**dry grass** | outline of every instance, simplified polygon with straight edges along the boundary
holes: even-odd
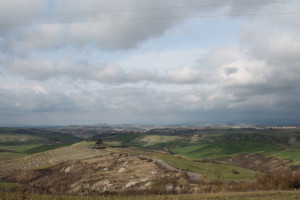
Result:
[[[267,173],[259,177],[254,181],[250,182],[235,184],[233,184],[229,190],[236,191],[260,191],[265,190],[263,191],[272,190],[295,190],[300,189],[300,173],[288,171],[280,170],[272,172],[268,173]]]
[[[116,193],[117,192],[97,193],[89,193],[89,195],[65,196],[50,196],[33,194],[28,187],[26,191],[22,186],[14,193],[7,193],[0,194],[0,200],[9,199],[20,200],[18,199],[27,200],[48,199],[67,200],[71,199],[78,200],[91,200],[104,199],[102,200],[117,199],[173,199],[222,199],[226,200],[235,199],[244,199],[248,200],[261,199],[270,199],[274,200],[278,199],[295,200],[300,199],[300,174],[294,173],[287,171],[278,171],[270,173],[257,177],[256,181],[241,183],[225,183],[221,181],[221,173],[216,171],[217,175],[214,180],[203,180],[200,182],[191,182],[188,184],[181,182],[179,179],[185,180],[184,174],[180,177],[172,176],[159,179],[156,180],[149,189],[141,191],[132,190]],[[199,193],[197,194],[187,194],[189,193]]]
[[[258,192],[231,193],[216,193],[206,194],[184,195],[136,195],[132,196],[128,195],[119,195],[87,196],[65,196],[43,195],[39,195],[33,194],[26,196],[27,200],[42,200],[40,199],[47,200],[141,200],[197,200],[201,199],[210,200],[220,199],[225,200],[241,200],[239,199],[248,200],[283,200],[281,199],[288,200],[295,200],[299,199],[300,195],[300,190],[296,191],[280,191]],[[0,193],[0,200],[19,200],[19,193]]]

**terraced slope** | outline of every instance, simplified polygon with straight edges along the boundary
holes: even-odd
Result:
[[[0,175],[4,175],[8,174],[13,171],[21,169],[31,169],[44,168],[60,162],[71,160],[76,160],[90,158],[100,154],[96,151],[92,151],[88,149],[88,146],[93,145],[95,142],[81,142],[70,146],[64,147],[57,149],[39,153],[23,157],[18,159],[18,158],[5,162],[0,165]]]

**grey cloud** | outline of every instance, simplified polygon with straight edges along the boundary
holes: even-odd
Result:
[[[52,89],[41,92],[35,88],[36,84],[28,86],[21,85],[16,88],[12,87],[8,88],[0,88],[1,97],[0,100],[0,105],[7,108],[12,116],[3,115],[7,111],[0,109],[2,123],[10,120],[15,119],[19,122],[27,123],[31,123],[31,119],[38,119],[35,123],[40,124],[47,123],[62,124],[69,123],[69,117],[73,118],[72,122],[80,120],[80,124],[87,122],[89,123],[112,122],[118,122],[122,123],[126,122],[147,123],[171,123],[175,120],[188,116],[191,111],[195,115],[200,111],[206,114],[208,109],[213,109],[213,107],[209,108],[200,104],[201,100],[204,101],[209,91],[203,92],[193,97],[195,90],[176,92],[172,92],[165,90],[159,92],[155,89],[140,87],[120,87],[107,89],[103,88],[99,88],[94,90],[85,89],[70,93],[66,93],[63,91],[57,91]],[[26,96],[26,99],[22,101],[20,97]],[[39,120],[38,116],[44,116]]]
[[[31,0],[21,1],[11,0],[13,1],[0,0],[0,10],[1,16],[0,21],[1,25],[13,25],[23,23],[28,23],[36,19],[37,17],[32,15],[42,14],[46,11],[47,7],[48,0]],[[13,28],[13,26],[6,26],[6,30],[7,29]],[[27,17],[21,17],[23,16],[29,16]]]
[[[260,113],[280,113],[288,118],[290,113],[297,113],[299,110],[300,87],[299,66],[299,60],[300,50],[298,45],[300,34],[291,32],[279,32],[273,29],[266,31],[246,27],[241,34],[241,43],[239,46],[216,49],[211,52],[201,63],[211,69],[210,73],[205,80],[209,83],[209,79],[217,80],[219,90],[228,95],[224,100],[228,100],[227,108],[232,109],[239,109],[244,112],[255,113],[257,118]]]
[[[48,60],[35,60],[27,59],[3,61],[4,69],[11,73],[20,75],[29,79],[36,80],[45,80],[54,79],[62,77],[68,78],[75,80],[95,81],[100,83],[109,84],[120,84],[144,82],[178,84],[188,84],[199,83],[201,80],[201,73],[199,69],[186,66],[175,69],[169,69],[166,73],[161,75],[153,70],[149,70],[134,68],[127,72],[119,66],[114,64],[100,63],[76,62],[69,62],[63,61],[59,62],[55,62]]]
[[[5,35],[7,46],[17,40],[19,48],[32,49],[43,49],[67,47],[67,46],[82,47],[96,44],[101,48],[109,50],[113,50],[134,48],[145,41],[163,35],[166,31],[185,20],[179,17],[188,17],[207,13],[220,10],[220,7],[208,6],[185,9],[171,9],[145,10],[139,11],[134,9],[145,8],[149,8],[170,7],[174,6],[174,1],[167,1],[163,3],[160,1],[144,1],[141,3],[134,0],[129,0],[125,2],[120,0],[111,1],[101,0],[89,0],[69,1],[60,1],[54,0],[55,12],[63,11],[66,12],[76,12],[100,10],[124,10],[121,12],[102,12],[91,14],[65,15],[58,17],[52,17],[50,21],[47,17],[39,17],[37,16],[33,19],[22,19],[26,23],[33,21],[45,23],[55,23],[53,24],[24,27],[20,29],[13,30],[9,35],[17,35],[16,39]],[[47,9],[46,5],[47,1],[30,0],[22,3],[22,9],[26,11],[25,15],[43,12]],[[205,5],[209,5],[220,4],[220,1],[216,0],[203,2],[201,4],[197,1],[186,1],[180,0],[176,2],[176,6]],[[248,10],[249,6],[229,6],[241,2],[237,0],[227,0],[222,2],[225,8],[227,7],[231,8],[228,12],[234,13],[238,10]],[[13,14],[20,13],[19,9],[12,6],[17,3],[13,1],[8,5],[4,7],[5,3],[0,3],[2,10],[9,10]],[[105,22],[102,20],[113,20],[116,19],[145,19],[143,20],[122,20],[113,22],[111,21]],[[165,20],[155,20],[150,18],[170,17],[176,17]],[[75,22],[81,21],[84,23],[62,24],[54,24],[62,22]],[[257,4],[250,7],[255,9],[267,5],[261,5]],[[101,22],[93,23],[86,23],[89,21],[97,21]],[[251,3],[253,1],[243,1],[243,3]],[[274,2],[269,0],[265,3]]]
[[[300,32],[293,32],[279,31],[272,29],[261,30],[259,35],[257,30],[251,27],[247,27],[241,34],[242,43],[245,47],[249,49],[250,52],[255,58],[267,61],[267,63],[274,67],[278,66],[280,67],[285,64],[289,63],[289,68],[293,67],[297,69],[300,63],[298,56],[300,51],[300,40],[299,38]]]
[[[237,68],[233,67],[227,67],[229,68],[225,68],[224,70],[227,76],[228,75],[233,74],[237,72],[239,70]]]
[[[13,0],[13,1],[0,0],[0,14],[1,12],[0,21],[0,52],[4,54],[7,53],[8,55],[12,52],[19,56],[23,56],[27,51],[22,49],[25,48],[19,44],[20,42],[28,39],[24,34],[29,27],[23,26],[18,26],[21,24],[29,24],[37,20],[37,17],[32,15],[43,14],[47,8],[47,4],[48,0],[35,0],[17,1]],[[21,17],[23,16],[29,16],[27,17]]]
[[[22,87],[18,89],[5,89],[1,88],[1,96],[0,98],[1,112],[24,113],[30,113],[49,112],[49,111],[53,112],[72,111],[76,111],[76,107],[68,97],[64,95],[57,93],[53,93],[49,94],[36,92],[36,88],[30,88]]]
[[[279,114],[289,117],[291,112],[295,114],[299,111],[299,87],[292,96],[288,91],[275,92],[266,94],[253,94],[245,92],[245,88],[241,88],[239,92],[238,87],[226,88],[217,87],[212,85],[204,86],[197,86],[186,89],[180,87],[173,91],[168,89],[157,90],[156,88],[146,87],[105,86],[101,88],[98,84],[88,83],[82,84],[78,87],[72,83],[60,83],[56,81],[37,82],[33,81],[19,80],[19,84],[2,84],[0,89],[1,121],[4,122],[13,120],[27,124],[42,124],[99,123],[103,122],[114,123],[150,123],[207,122],[246,121],[250,119],[262,120],[267,116],[271,119],[279,118]],[[32,119],[37,120],[32,123]]]
[[[127,80],[130,80],[134,82],[138,82],[143,80],[146,81],[155,82],[159,82],[160,80],[160,78],[157,72],[143,69],[139,69],[135,68],[128,73]]]
[[[275,0],[267,0],[259,2],[260,1],[255,2],[251,0],[246,0],[242,1],[238,0],[231,0],[229,4],[228,3],[230,13],[233,14],[240,15],[238,14],[257,13],[265,13],[268,11],[274,12],[274,9],[271,8],[278,8],[278,5],[282,6],[282,4],[274,4],[276,5],[270,3],[279,2]],[[250,7],[249,4],[252,4]],[[264,9],[261,9],[262,8]]]

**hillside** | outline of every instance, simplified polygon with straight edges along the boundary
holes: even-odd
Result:
[[[299,136],[300,134],[298,129],[288,130],[254,130],[244,130],[228,132],[228,130],[223,134],[214,130],[214,134],[200,135],[200,137],[149,135],[122,135],[108,138],[108,140],[121,142],[126,145],[133,146],[142,149],[149,149],[162,150],[168,152],[194,160],[202,161],[198,163],[222,163],[263,172],[276,170],[282,168],[289,168],[295,170],[300,170],[300,157]],[[190,169],[196,170],[200,167],[190,167]],[[264,167],[264,171],[260,170]]]
[[[88,149],[87,147],[93,144],[90,142],[82,142],[71,146],[36,154],[19,159],[18,161],[10,164],[1,166],[1,173],[5,181],[21,183],[27,190],[50,194],[115,194],[164,194],[210,192],[230,191],[241,186],[238,184],[251,184],[256,182],[251,181],[241,182],[227,182],[230,180],[253,180],[259,172],[217,163],[208,163],[198,162],[158,151],[137,149],[133,148],[118,148],[106,147],[106,149]],[[187,169],[200,173],[200,177],[196,179]],[[178,167],[175,170],[172,166]]]
[[[174,186],[187,184],[185,178],[180,173],[176,172],[167,171],[157,165],[155,161],[142,157],[125,154],[111,152],[103,150],[98,152],[98,156],[88,159],[73,161],[65,161],[46,169],[28,170],[23,170],[12,173],[5,178],[8,181],[21,183],[34,188],[40,189],[47,188],[47,193],[58,194],[64,193],[67,194],[84,194],[91,193],[92,191],[100,193],[108,191],[122,192],[135,190],[136,192],[149,189],[156,182],[162,178],[165,179],[172,177],[176,180]]]
[[[51,130],[31,128],[6,128],[0,127],[0,164],[8,164],[12,162],[16,162],[18,163],[20,159],[29,155],[56,149],[67,146],[71,145],[81,140],[81,139],[69,135],[65,135]]]
[[[290,159],[294,161],[294,164],[300,164],[300,159],[299,155],[300,147],[298,144],[300,140],[300,135],[299,130],[283,130],[279,131],[267,130],[264,131],[260,130],[255,131],[253,130],[242,130],[239,134],[235,129],[234,133],[224,133],[204,135],[200,135],[200,137],[174,136],[148,135],[130,135],[130,134],[107,138],[109,140],[122,142],[123,144],[140,148],[153,149],[157,149],[171,151],[176,154],[186,156],[193,159],[214,158],[221,158],[245,153],[254,154],[263,154],[269,156],[274,156],[285,159]]]
[[[102,138],[102,143],[95,147],[95,141],[85,141],[73,144],[68,143],[79,139],[68,135],[49,130],[37,130],[7,129],[6,134],[12,133],[13,138],[3,138],[4,143],[9,141],[12,145],[2,145],[0,155],[0,175],[4,181],[21,183],[28,188],[34,188],[35,192],[40,192],[47,188],[47,193],[58,194],[89,194],[94,192],[98,194],[124,191],[130,193],[146,193],[153,194],[159,191],[165,193],[196,193],[200,191],[207,192],[224,190],[229,191],[235,191],[242,187],[246,190],[252,190],[257,187],[265,188],[265,181],[259,186],[252,185],[258,181],[252,181],[271,173],[275,173],[279,170],[284,170],[285,177],[290,177],[289,172],[296,175],[300,172],[299,161],[298,132],[288,131],[283,135],[277,131],[272,134],[268,131],[264,132],[251,130],[242,130],[239,134],[237,131],[221,133],[188,135],[179,136],[139,134],[123,134]],[[297,188],[297,175],[292,185]],[[282,186],[274,185],[273,189]]]

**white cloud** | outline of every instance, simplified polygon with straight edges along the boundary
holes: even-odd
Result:
[[[195,83],[200,81],[201,80],[200,71],[199,69],[189,68],[191,67],[185,66],[177,69],[171,69],[166,72],[166,80],[173,83]]]

